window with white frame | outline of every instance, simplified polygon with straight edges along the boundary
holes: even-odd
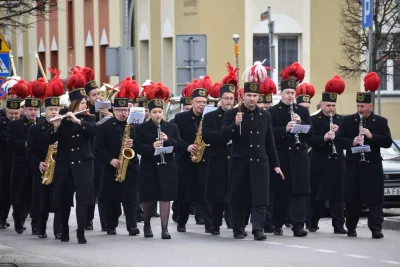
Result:
[[[379,48],[378,54],[382,54],[385,58],[384,59],[378,58],[380,59],[378,63],[377,69],[381,70],[384,73],[377,73],[381,80],[380,89],[382,94],[384,95],[386,94],[391,95],[395,94],[400,96],[400,59],[398,56],[392,57],[386,54],[391,50],[391,54],[393,51],[393,45],[395,45],[396,41],[400,37],[396,36],[391,38],[387,38],[382,44]]]

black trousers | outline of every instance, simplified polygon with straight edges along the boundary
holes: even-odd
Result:
[[[368,226],[371,232],[382,232],[382,225],[384,220],[383,207],[382,205],[368,205],[369,212],[368,213]],[[347,215],[346,226],[349,231],[355,231],[359,220],[361,208],[361,203],[357,202],[358,203],[346,203],[346,209]]]
[[[7,200],[4,202],[0,203],[0,222],[6,222],[7,219],[11,208],[11,205],[9,200],[9,198],[7,202]]]
[[[31,205],[17,204],[13,206],[13,213],[12,215],[14,219],[15,226],[19,228],[22,228],[25,222],[27,212],[30,212],[31,220],[31,227],[33,228],[37,228],[38,226],[38,213],[36,210],[35,211]]]
[[[106,215],[107,205],[104,203],[100,201],[98,201],[97,205],[100,219],[101,227],[103,228],[107,228],[106,219]],[[91,205],[88,205],[88,222],[89,222],[93,221],[94,217],[95,209],[95,204]]]
[[[212,224],[215,227],[219,227],[222,225],[223,217],[224,217],[225,203],[213,203],[209,206],[211,206]]]
[[[242,203],[240,204],[231,204],[232,220],[232,226],[234,232],[243,232],[247,224],[248,218],[246,214],[251,209],[251,214],[252,230],[253,233],[259,230],[263,231],[264,227],[265,213],[266,206],[253,206],[249,203]]]
[[[334,228],[338,228],[343,227],[345,222],[344,213],[344,202],[339,200],[330,200],[329,203],[329,208],[332,219],[332,225]],[[314,227],[318,226],[319,221],[322,216],[324,212],[325,206],[326,201],[322,200],[311,199],[311,206],[310,227]]]
[[[178,204],[178,214],[179,212],[178,220],[178,224],[183,225],[187,223],[189,216],[190,212],[191,204],[190,202],[179,201]],[[212,225],[212,219],[211,212],[208,206],[205,202],[197,202],[196,205],[196,213],[202,216],[203,216],[205,223],[206,227]]]
[[[106,205],[107,209],[106,210],[106,219],[107,225],[109,229],[114,229],[118,227],[118,219],[121,215],[121,203],[119,202],[108,202]],[[132,203],[122,203],[122,204],[126,219],[126,226],[128,231],[132,228],[136,228],[137,226],[136,215],[136,204]]]
[[[286,217],[289,210],[290,220],[293,226],[292,230],[302,229],[304,228],[304,224],[307,218],[307,202],[308,194],[291,194],[289,195],[282,192],[277,192],[274,194],[273,209],[273,219],[275,228],[282,228],[285,222]]]
[[[46,231],[47,227],[47,223],[49,215],[49,212],[40,212],[38,218],[38,228],[39,234],[44,234]],[[57,233],[61,233],[61,213],[59,212],[54,214],[53,225],[53,232],[55,236]]]
[[[225,206],[224,211],[224,217],[226,224],[228,224],[232,222],[231,208],[229,204],[227,203],[225,203],[224,206]]]

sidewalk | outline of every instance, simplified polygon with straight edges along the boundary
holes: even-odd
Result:
[[[393,217],[387,217],[384,219],[383,228],[383,229],[388,230],[400,230],[400,216],[397,216]]]

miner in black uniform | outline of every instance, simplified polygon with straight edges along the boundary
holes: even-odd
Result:
[[[207,90],[203,88],[198,88],[193,90],[191,97],[192,97],[192,109],[189,111],[176,114],[175,119],[175,124],[177,124],[183,143],[183,148],[178,160],[178,201],[179,213],[177,230],[180,232],[185,232],[190,210],[191,202],[197,202],[196,207],[196,212],[203,216],[205,221],[205,229],[206,233],[211,233],[212,227],[212,221],[210,212],[208,206],[205,202],[205,184],[207,164],[205,158],[203,158],[197,163],[191,161],[191,154],[196,152],[197,147],[194,143],[196,138],[196,134],[199,129],[203,111],[207,103]]]
[[[318,223],[324,212],[326,200],[329,200],[329,207],[335,234],[346,234],[347,232],[344,228],[344,178],[345,166],[343,148],[340,148],[334,138],[343,117],[336,113],[336,103],[339,93],[342,93],[344,89],[344,82],[340,79],[333,78],[326,85],[326,91],[322,95],[321,111],[317,114],[311,117],[313,134],[309,141],[311,148],[311,163],[310,167],[311,171],[310,181],[311,187],[310,201],[311,215],[308,228],[311,233],[319,230]],[[334,91],[339,88],[338,94]]]
[[[85,88],[72,89],[69,93],[70,102],[69,111],[64,119],[60,118],[53,121],[53,125],[46,133],[50,138],[51,143],[58,141],[55,172],[53,181],[54,185],[54,194],[53,205],[56,211],[61,211],[62,227],[62,233],[61,242],[69,242],[69,218],[74,194],[76,191],[76,213],[78,226],[77,233],[78,244],[86,244],[87,240],[85,239],[84,232],[87,220],[88,205],[93,205],[95,192],[93,174],[94,176],[94,158],[91,147],[91,141],[96,134],[95,116],[87,113],[86,97]],[[81,112],[74,116],[75,112]]]
[[[228,142],[222,139],[221,132],[222,123],[226,112],[233,107],[234,101],[235,86],[231,84],[226,84],[221,87],[219,92],[220,98],[219,98],[221,106],[216,110],[209,113],[205,114],[203,124],[203,138],[205,143],[210,144],[210,157],[207,171],[206,192],[206,202],[211,205],[211,210],[213,229],[211,233],[214,235],[219,235],[225,208],[226,206],[226,197],[228,186],[228,174],[230,154],[230,144],[228,147]]]
[[[115,235],[118,224],[119,213],[121,202],[126,218],[126,224],[127,230],[130,236],[135,236],[141,232],[137,227],[136,214],[137,190],[139,171],[139,161],[136,155],[130,159],[127,158],[123,160],[129,161],[124,180],[116,180],[117,171],[122,169],[121,145],[128,152],[132,152],[132,146],[133,126],[127,124],[127,120],[129,113],[128,102],[128,98],[122,98],[117,95],[114,99],[113,103],[114,117],[108,120],[99,126],[95,140],[95,148],[96,154],[101,160],[101,180],[99,200],[107,206],[106,215],[108,230],[107,235]]]
[[[12,121],[9,123],[6,136],[8,145],[13,150],[13,158],[11,174],[11,203],[13,206],[13,210],[14,226],[17,233],[21,234],[24,230],[24,213],[25,205],[30,208],[31,217],[32,235],[37,235],[37,213],[32,206],[32,194],[33,176],[30,168],[29,167],[29,161],[26,152],[27,137],[29,127],[33,125],[37,122],[40,105],[40,98],[28,97],[25,100],[25,116],[17,120]],[[21,81],[13,87],[19,86],[28,91],[28,85]]]
[[[7,129],[9,122],[20,119],[20,99],[16,98],[8,98],[6,102],[6,117],[0,118],[0,229],[4,229],[10,226],[7,222],[8,215],[11,207],[10,198],[10,187],[11,173],[13,153],[11,147],[7,145],[6,136]]]
[[[46,132],[51,126],[49,120],[60,114],[59,113],[59,99],[58,96],[48,97],[44,100],[45,112],[45,119],[39,123],[34,125],[29,128],[27,143],[27,155],[29,159],[31,169],[33,176],[33,204],[34,208],[38,213],[38,238],[47,238],[46,227],[51,207],[53,186],[52,183],[48,184],[42,184],[42,177],[49,167],[45,160],[50,146],[56,151],[56,145],[52,144],[49,137],[45,137]],[[61,239],[61,222],[60,213],[56,213],[54,217],[53,227],[53,231],[56,239]],[[48,176],[46,178],[52,178]]]
[[[356,230],[359,219],[362,204],[368,205],[368,226],[372,233],[372,238],[379,239],[384,237],[382,232],[383,214],[384,184],[383,176],[382,159],[380,151],[381,148],[388,148],[392,145],[392,141],[387,119],[377,115],[372,112],[372,96],[371,92],[358,92],[356,100],[357,104],[357,113],[344,117],[340,126],[339,131],[336,137],[338,146],[346,148],[345,197],[346,209],[347,215],[346,226],[348,230],[348,236],[353,237],[357,236]],[[364,78],[366,91],[375,91],[379,86],[379,79],[375,73],[371,73]],[[351,148],[362,144],[370,146],[370,152],[360,153],[352,153]],[[367,77],[375,80],[376,85],[370,88],[367,86],[368,82]]]
[[[244,84],[244,93],[243,102],[240,113],[237,107],[226,112],[224,119],[221,133],[223,140],[232,140],[232,152],[229,173],[229,179],[228,200],[231,206],[232,212],[233,233],[235,238],[242,239],[245,237],[245,215],[246,207],[251,206],[251,211],[252,232],[255,240],[263,240],[267,238],[263,231],[264,227],[265,209],[269,202],[269,180],[270,168],[273,168],[277,175],[283,175],[279,166],[279,162],[274,143],[274,139],[271,122],[271,115],[267,112],[257,107],[257,102],[259,95],[259,83],[249,82]]]
[[[307,235],[307,231],[303,230],[307,215],[307,200],[310,189],[310,171],[308,151],[308,139],[312,134],[312,129],[306,134],[298,134],[298,139],[300,143],[296,145],[296,139],[295,134],[289,133],[295,124],[311,125],[309,110],[294,103],[295,99],[295,91],[298,79],[294,77],[281,81],[281,91],[282,99],[279,103],[268,110],[272,117],[272,125],[275,139],[275,143],[281,167],[286,179],[282,180],[279,176],[272,177],[271,182],[274,192],[273,210],[274,230],[274,235],[283,235],[282,229],[289,207],[289,216],[293,225],[292,229],[294,236],[303,237]]]

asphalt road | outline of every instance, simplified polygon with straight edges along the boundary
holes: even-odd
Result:
[[[220,236],[213,236],[204,233],[204,226],[195,225],[192,215],[187,227],[188,233],[176,233],[176,224],[171,221],[169,229],[172,236],[172,240],[162,240],[159,218],[152,218],[154,238],[145,240],[143,233],[139,236],[133,237],[127,235],[124,218],[121,217],[116,236],[107,236],[104,232],[100,232],[100,223],[97,215],[94,223],[95,229],[91,231],[86,231],[88,245],[78,245],[75,237],[76,221],[74,214],[71,214],[70,225],[70,243],[63,243],[54,239],[51,229],[52,216],[49,222],[48,239],[41,239],[30,235],[30,224],[27,220],[27,231],[20,235],[16,234],[12,227],[5,230],[0,230],[0,266],[4,263],[13,263],[17,266],[54,266],[58,267],[71,266],[141,266],[145,267],[160,266],[216,266],[220,267],[225,266],[316,266],[320,267],[329,266],[359,266],[368,267],[400,265],[400,232],[394,231],[384,231],[385,238],[381,240],[373,240],[365,219],[361,219],[358,230],[358,238],[350,238],[340,235],[334,235],[329,219],[323,219],[320,224],[320,230],[316,233],[311,233],[305,238],[299,238],[293,237],[291,230],[285,227],[283,236],[275,236],[269,233],[266,241],[254,241],[249,227],[249,236],[243,240],[235,240],[232,236],[232,231],[222,227]],[[398,209],[387,213],[391,215],[399,215]],[[142,222],[138,225],[142,232]]]

